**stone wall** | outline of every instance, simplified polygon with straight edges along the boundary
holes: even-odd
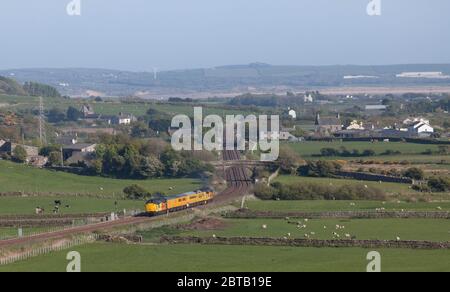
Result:
[[[370,249],[377,248],[392,248],[415,249],[450,249],[450,242],[409,241],[369,240],[326,240],[304,239],[289,239],[267,238],[235,237],[231,237],[227,238],[223,237],[162,237],[160,241],[161,243],[170,244],[190,244],[213,245],[236,245],[259,246],[277,246],[300,247],[331,248],[366,248]]]
[[[295,218],[322,219],[401,219],[450,219],[450,212],[444,211],[403,211],[405,212],[397,211],[342,211],[320,212],[283,212],[261,211],[253,211],[246,209],[242,209],[237,211],[225,214],[226,218],[248,219],[253,218],[259,218],[280,219],[288,217]]]

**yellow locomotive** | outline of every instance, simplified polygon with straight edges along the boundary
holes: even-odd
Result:
[[[200,190],[198,191],[192,192],[171,196],[165,197],[149,200],[146,204],[145,208],[148,215],[153,216],[174,212],[190,208],[197,206],[204,205],[208,204],[213,198],[215,194],[213,190]]]

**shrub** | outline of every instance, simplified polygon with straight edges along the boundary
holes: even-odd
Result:
[[[126,187],[123,191],[126,195],[127,199],[134,200],[142,200],[151,197],[151,194],[143,188],[137,185],[131,185],[133,186]]]
[[[410,168],[405,171],[404,171],[403,175],[406,177],[416,180],[422,180],[425,178],[425,174],[423,170],[415,167],[411,168]]]
[[[13,152],[13,159],[17,162],[21,163],[25,163],[28,155],[26,151],[22,146],[18,145],[19,146],[16,146]]]
[[[449,179],[445,177],[434,177],[430,179],[428,183],[428,187],[434,192],[446,192],[450,191],[450,179]]]
[[[259,198],[265,200],[275,199],[286,200],[386,200],[386,194],[381,190],[377,188],[368,187],[361,185],[345,185],[337,188],[337,187],[314,183],[303,183],[284,185],[280,183],[275,183],[270,187],[264,186],[258,187],[254,194]]]

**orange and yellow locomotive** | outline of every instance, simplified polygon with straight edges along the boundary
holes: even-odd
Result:
[[[208,204],[213,198],[215,194],[213,190],[198,190],[200,191],[191,192],[172,196],[164,197],[159,198],[150,200],[146,203],[146,213],[151,216],[161,215],[166,213],[178,211],[190,208],[197,206]]]

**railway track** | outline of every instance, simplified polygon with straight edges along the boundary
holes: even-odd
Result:
[[[49,240],[60,239],[73,235],[108,230],[112,228],[142,223],[157,220],[158,217],[130,217],[114,221],[107,222],[76,227],[54,232],[40,234],[33,236],[0,241],[0,248],[16,246]],[[240,197],[247,193],[252,188],[253,184],[251,177],[248,175],[243,167],[232,167],[226,171],[225,177],[228,183],[228,188],[215,197],[213,204],[221,204]],[[223,159],[226,161],[235,161],[241,159],[240,152],[238,151],[223,151]],[[208,206],[198,207],[200,208],[204,208]]]
[[[253,182],[251,178],[243,167],[231,167],[225,171],[225,178],[228,184],[228,188],[221,193],[216,197],[215,201],[223,202],[231,199],[238,198],[245,194],[250,190],[253,185]],[[241,159],[240,152],[235,150],[227,150],[223,152],[223,161],[236,161]]]

